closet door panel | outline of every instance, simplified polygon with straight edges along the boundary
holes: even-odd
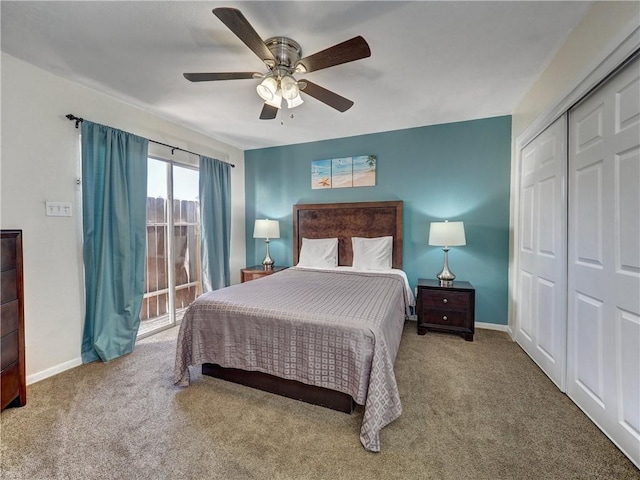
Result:
[[[617,359],[621,375],[620,390],[621,399],[620,406],[620,422],[622,427],[628,431],[631,436],[637,437],[640,430],[640,351],[637,340],[640,336],[640,317],[624,310],[618,310],[619,333],[617,340],[617,349],[620,353]]]
[[[566,355],[566,176],[567,161],[566,140],[566,117],[564,115],[521,150],[521,168],[519,221],[518,312],[516,330],[516,340],[549,377],[564,391]]]
[[[618,186],[617,207],[620,212],[619,230],[617,234],[618,241],[617,250],[621,253],[617,260],[619,269],[632,277],[636,277],[640,271],[640,247],[634,243],[636,239],[634,233],[640,230],[640,190],[636,187],[640,177],[640,149],[636,148],[618,156],[617,160],[619,173],[617,177]]]
[[[569,207],[567,393],[636,464],[640,465],[640,136],[640,62],[636,60],[569,112]]]
[[[603,230],[604,226],[602,197],[603,193],[603,163],[601,157],[595,157],[592,163],[581,165],[576,169],[573,187],[575,191],[576,204],[575,209],[575,228],[573,242],[577,263],[589,271],[600,271],[603,267]]]
[[[555,362],[558,352],[556,348],[557,342],[557,328],[555,328],[555,323],[557,319],[554,313],[557,309],[558,300],[556,296],[557,291],[556,284],[543,278],[538,278],[536,297],[538,301],[537,310],[537,328],[538,348],[539,352],[547,358],[550,363]]]
[[[599,406],[604,407],[604,388],[603,331],[604,327],[603,322],[603,302],[599,299],[578,293],[575,299],[575,309],[577,313],[577,324],[574,355],[575,359],[573,363],[576,367],[575,376],[576,385],[595,401]]]

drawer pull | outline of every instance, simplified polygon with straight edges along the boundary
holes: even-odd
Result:
[[[448,302],[447,298],[444,298],[443,300],[443,304],[444,302],[445,304],[448,303]]]
[[[448,318],[445,314],[445,316],[443,316],[443,320],[446,320],[444,321],[448,320]]]

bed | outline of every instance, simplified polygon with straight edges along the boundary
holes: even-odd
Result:
[[[174,376],[176,384],[186,386],[190,380],[189,368],[202,365],[202,373],[350,413],[354,402],[365,406],[360,438],[365,449],[376,452],[380,450],[380,430],[401,415],[402,409],[393,368],[406,316],[414,300],[402,270],[402,201],[382,202],[295,205],[293,211],[293,255],[295,267],[255,280],[204,294],[191,304],[182,321],[178,338]],[[383,238],[392,243],[388,270],[362,268],[362,250],[357,241],[378,245]],[[308,265],[310,245],[324,245],[330,238],[337,253],[336,265]]]

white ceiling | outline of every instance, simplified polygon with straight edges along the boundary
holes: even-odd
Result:
[[[1,47],[4,52],[70,80],[95,89],[244,150],[510,114],[593,2],[479,2],[371,1],[353,2],[263,1],[255,2],[163,1],[115,2],[1,1]],[[306,78],[356,102],[352,108],[343,114],[306,95],[304,104],[292,110],[283,109],[275,121],[258,120],[263,105],[255,90],[258,80],[244,80],[192,83],[182,77],[183,72],[265,71],[263,63],[211,12],[216,6],[238,7],[263,39],[286,35],[301,44],[304,57],[361,34],[371,47],[372,57],[307,74]]]

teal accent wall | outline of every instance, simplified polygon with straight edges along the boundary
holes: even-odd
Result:
[[[318,203],[404,200],[404,268],[413,289],[419,278],[435,278],[443,263],[443,250],[428,245],[429,223],[433,221],[464,221],[467,245],[463,247],[452,247],[449,253],[449,266],[459,280],[468,280],[476,289],[476,321],[507,325],[509,214],[511,135],[511,116],[497,117],[278,147],[245,151],[246,237],[247,265],[260,264],[265,252],[264,240],[253,239],[253,225],[256,217],[280,220],[281,238],[270,241],[271,256],[278,265],[292,265],[292,208],[295,203]],[[371,154],[377,157],[376,187],[311,190],[311,164],[313,160],[336,158]]]

